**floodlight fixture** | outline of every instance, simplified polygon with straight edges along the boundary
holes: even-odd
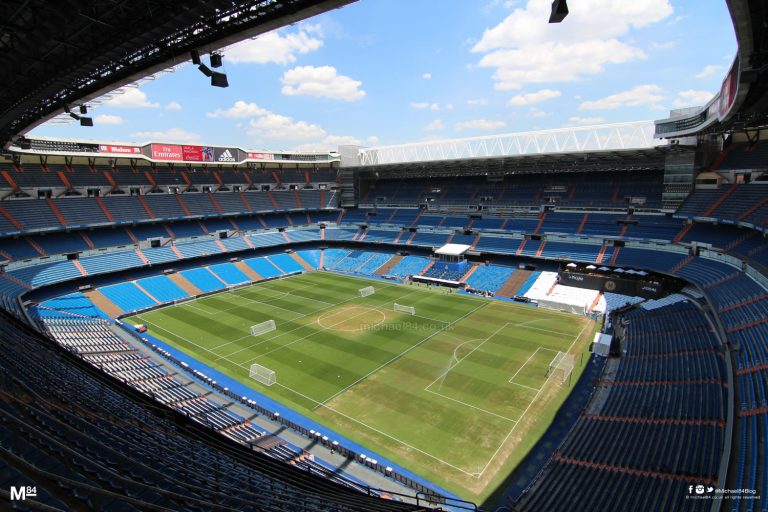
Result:
[[[213,73],[210,68],[204,64],[201,63],[198,67],[198,68],[205,76],[210,77],[214,74]]]
[[[549,23],[561,23],[569,13],[569,10],[567,4],[567,0],[553,0],[551,14],[549,19]]]
[[[211,78],[211,86],[225,88],[229,86],[227,76],[225,73],[213,72]]]

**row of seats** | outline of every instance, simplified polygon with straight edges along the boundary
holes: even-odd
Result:
[[[24,163],[16,166],[3,165],[0,170],[6,172],[0,176],[0,189],[29,188],[38,188],[121,187],[158,185],[186,187],[190,185],[206,185],[217,188],[220,184],[231,185],[240,185],[244,189],[252,184],[256,185],[267,184],[271,185],[296,184],[301,186],[336,182],[338,173],[337,169],[326,167],[307,169],[278,168],[270,169],[249,169],[245,167],[229,167],[225,169],[196,168],[190,169],[183,167],[176,169],[172,166],[144,167],[129,168],[125,166],[115,167],[104,165],[87,166],[80,164],[69,165]]]
[[[103,330],[103,324],[79,321],[77,326],[54,324],[55,333],[71,350],[56,349],[49,341],[5,316],[0,323],[4,350],[0,351],[0,368],[4,377],[0,382],[0,453],[4,461],[3,484],[37,486],[37,495],[33,502],[60,510],[207,510],[342,511],[411,510],[415,507],[393,501],[382,501],[359,492],[353,486],[343,487],[278,461],[276,457],[255,456],[250,450],[220,436],[211,436],[211,427],[223,432],[228,424],[250,436],[262,435],[256,429],[241,430],[244,422],[205,399],[190,396],[190,392],[167,378],[153,379],[157,372],[145,359]],[[156,392],[157,398],[188,416],[170,416],[168,410],[158,408],[128,386],[120,386],[91,365],[108,367],[114,376],[147,394]],[[87,362],[79,360],[71,351],[79,352]],[[198,426],[208,420],[207,427]]]
[[[702,312],[690,301],[679,301],[651,309],[637,307],[615,319],[623,355],[616,361],[619,368],[606,371],[589,404],[534,484],[520,499],[515,510],[598,510],[603,503],[616,510],[705,510],[699,501],[686,499],[689,484],[714,483],[717,478],[720,458],[724,448],[727,392],[724,363],[717,336]],[[570,493],[562,486],[573,486],[576,476],[580,488],[590,491]],[[622,493],[607,483],[622,481]]]
[[[0,234],[53,228],[57,229],[142,221],[177,219],[227,214],[232,215],[246,215],[251,213],[296,210],[317,210],[336,207],[337,196],[330,191],[311,189],[290,191],[278,190],[268,192],[248,191],[243,193],[231,192],[171,194],[155,193],[141,196],[129,195],[110,195],[102,198],[66,196],[55,199],[18,199],[1,201]]]
[[[454,178],[404,179],[380,179],[370,186],[361,199],[361,203],[414,205],[428,202],[445,206],[456,205],[486,204],[516,206],[536,206],[546,201],[554,204],[585,207],[592,206],[619,207],[628,205],[630,198],[643,201],[646,207],[657,208],[661,206],[661,196],[663,188],[663,172],[658,170],[641,173],[613,173],[603,176],[592,173],[580,173],[545,175],[522,175],[506,176],[502,181],[491,181],[483,177],[466,176]]]

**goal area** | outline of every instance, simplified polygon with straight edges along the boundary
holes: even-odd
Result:
[[[252,336],[257,336],[276,330],[276,325],[274,320],[270,319],[270,320],[257,324],[251,326],[250,331]]]
[[[547,376],[551,377],[560,383],[565,383],[569,378],[574,368],[574,362],[575,358],[574,355],[563,352],[558,352],[548,367]]]
[[[359,289],[360,298],[361,297],[367,297],[374,294],[375,290],[373,286],[369,286],[364,288]]]
[[[270,386],[276,383],[276,375],[275,371],[261,365],[255,363],[251,365],[249,374],[251,378],[265,385]]]
[[[414,307],[410,306],[401,305],[396,303],[394,303],[394,311],[396,312],[400,312],[412,315],[416,315],[416,311]]]

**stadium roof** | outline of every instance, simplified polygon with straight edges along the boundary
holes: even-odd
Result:
[[[198,49],[201,54],[350,3],[356,0],[116,0],[102,2],[80,0],[4,0],[0,5],[0,56],[4,65],[0,83],[0,141],[4,147],[12,137],[25,132],[64,110],[65,105],[74,105],[94,98],[151,74],[188,60],[190,50]]]
[[[471,245],[461,244],[456,244],[450,243],[444,245],[435,251],[435,254],[439,255],[450,256],[460,256],[464,254],[471,249]]]
[[[650,150],[667,143],[654,139],[654,121],[641,121],[594,126],[575,127],[448,140],[430,141],[389,146],[359,149],[359,165],[366,166],[456,160],[567,154],[591,152],[610,152],[632,150]]]

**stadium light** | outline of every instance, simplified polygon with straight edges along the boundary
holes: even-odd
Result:
[[[549,19],[549,23],[558,23],[562,22],[569,13],[567,4],[567,0],[553,0],[551,14]]]
[[[198,68],[204,75],[208,77],[212,77],[213,73],[210,68],[204,64],[201,63],[198,67]]]
[[[225,88],[229,86],[227,76],[226,74],[218,72],[213,72],[211,78],[211,86]]]

